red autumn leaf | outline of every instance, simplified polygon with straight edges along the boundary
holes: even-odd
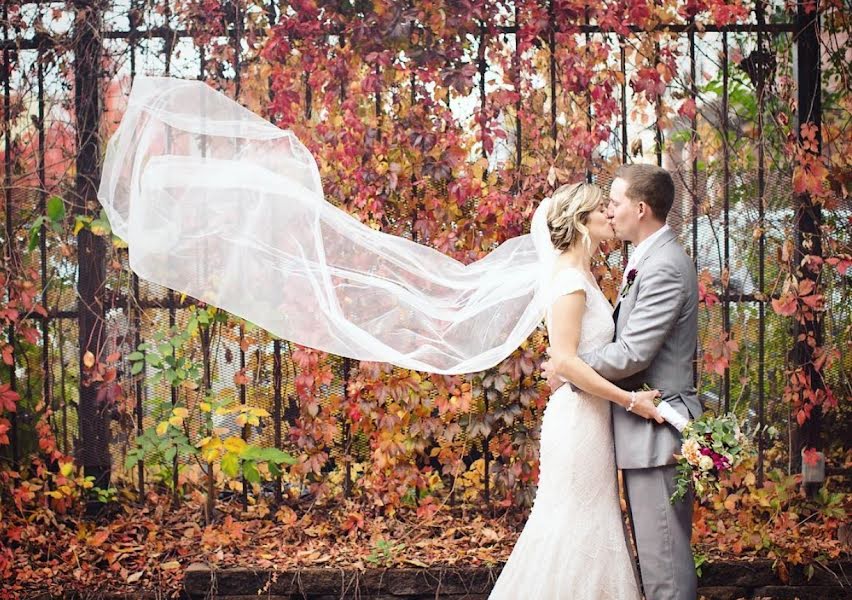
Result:
[[[34,345],[38,342],[40,335],[39,331],[35,328],[32,327],[22,326],[20,330],[26,341]]]
[[[17,408],[17,402],[21,399],[18,393],[11,389],[10,384],[2,384],[0,387],[0,409],[10,412],[15,412]]]
[[[678,114],[685,118],[690,119],[690,120],[696,117],[696,104],[694,99],[688,97],[681,105],[678,109]]]
[[[824,190],[824,185],[827,180],[828,171],[820,158],[806,153],[800,156],[799,162],[794,168],[793,181],[793,188],[795,192],[800,194],[805,193],[816,195],[822,194]]]
[[[5,364],[11,366],[14,364],[14,359],[13,355],[14,351],[13,346],[9,344],[5,344],[2,349],[2,359]]]
[[[806,464],[812,466],[816,466],[819,461],[819,452],[814,448],[807,448],[803,453],[803,459]]]
[[[852,256],[846,255],[838,255],[840,256],[833,257],[826,259],[826,263],[832,266],[835,266],[838,272],[841,276],[845,276],[848,270],[852,264]]]
[[[91,537],[86,541],[90,546],[97,547],[101,546],[109,537],[111,533],[109,529],[103,529],[98,531]]]
[[[803,302],[815,310],[821,310],[824,304],[824,296],[820,294],[810,294],[812,295],[805,296],[801,298]]]
[[[791,316],[795,314],[797,309],[797,298],[791,294],[784,294],[778,299],[772,299],[772,307],[775,312],[782,316]]]

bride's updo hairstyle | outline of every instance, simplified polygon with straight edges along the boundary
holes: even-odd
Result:
[[[601,189],[593,184],[583,182],[564,185],[557,189],[552,196],[551,205],[547,215],[547,221],[553,246],[560,251],[566,250],[572,246],[579,240],[583,243],[587,251],[591,254],[592,250],[592,245],[586,224],[589,214],[598,208],[603,198]]]

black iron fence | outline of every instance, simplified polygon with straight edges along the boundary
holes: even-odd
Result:
[[[3,6],[4,259],[7,265],[37,269],[38,301],[48,309],[44,316],[31,315],[41,334],[37,349],[21,347],[10,328],[8,339],[15,362],[3,370],[12,389],[25,398],[18,413],[9,413],[11,428],[6,457],[15,465],[32,450],[35,397],[54,409],[50,422],[64,451],[72,453],[100,483],[108,482],[114,465],[151,423],[150,401],[156,396],[177,402],[178,388],[129,377],[133,365],[122,359],[117,370],[131,382],[122,388],[129,409],[123,413],[104,400],[106,383],[87,385],[87,361],[116,353],[125,357],[158,332],[188,322],[192,300],[138,279],[127,269],[125,252],[98,231],[97,185],[104,141],[128,83],[140,72],[206,79],[240,99],[246,66],[262,60],[256,48],[287,7],[276,2],[226,2],[212,15],[199,3],[194,13],[172,14],[171,5],[130,0],[122,2],[25,2]],[[676,174],[681,200],[671,220],[719,300],[702,312],[702,355],[714,340],[738,340],[739,347],[720,373],[704,367],[698,354],[695,370],[706,405],[720,409],[737,408],[760,427],[768,423],[789,424],[789,405],[782,398],[786,361],[776,355],[793,348],[792,360],[811,369],[813,349],[801,338],[812,335],[820,345],[825,334],[822,319],[798,324],[792,332],[767,306],[780,290],[768,287],[777,279],[779,264],[769,252],[784,241],[770,239],[774,232],[793,227],[796,255],[821,254],[822,213],[806,194],[790,193],[791,157],[784,154],[779,127],[767,127],[769,90],[781,76],[796,80],[796,121],[817,125],[814,153],[820,153],[821,93],[820,25],[801,3],[794,19],[760,1],[746,23],[724,26],[688,21],[616,33],[587,18],[571,24],[552,22],[538,44],[546,64],[538,75],[549,99],[550,136],[558,138],[561,88],[558,41],[564,35],[605,40],[620,51],[613,59],[622,75],[616,87],[619,115],[610,140],[587,162],[586,178],[607,183],[605,164],[627,162],[644,153]],[[241,324],[212,347],[209,335],[202,335],[200,346],[206,386],[229,385],[237,373],[237,400],[269,407],[272,429],[253,433],[269,446],[288,447],[284,439],[300,413],[291,345]],[[666,44],[683,46],[677,89],[658,95],[649,124],[636,125],[628,52],[644,36],[662,33]],[[343,419],[329,451],[331,462],[368,449]],[[36,219],[57,209],[51,197],[59,195],[80,227],[52,236],[50,219]],[[346,398],[353,361],[333,359],[334,377],[323,393]],[[499,39],[510,46],[518,28],[511,23],[482,29],[475,49]],[[807,446],[821,448],[819,411],[800,428],[789,428]],[[695,106],[667,124],[656,118],[674,93]],[[711,164],[693,146],[704,130],[712,130],[721,145]],[[519,167],[526,151],[520,118],[505,163]],[[479,104],[485,108],[489,67],[485,50],[477,54]],[[63,131],[73,133],[70,156],[58,156],[50,141],[60,143]],[[470,455],[483,457],[489,473],[491,431]],[[345,459],[344,494],[352,493],[352,462]],[[312,93],[309,82],[303,87],[305,116],[311,119]],[[759,477],[763,476],[767,435],[760,433]],[[145,488],[145,461],[136,467],[136,485]],[[173,486],[178,488],[178,457],[174,457]],[[609,255],[613,266],[626,259],[625,253]],[[31,240],[32,253],[24,256],[17,250]],[[27,156],[36,167],[34,174],[22,167]],[[488,476],[484,481],[486,499],[491,495]],[[589,128],[595,117],[588,102]],[[840,321],[849,316],[837,305]],[[280,477],[274,494],[281,499]]]

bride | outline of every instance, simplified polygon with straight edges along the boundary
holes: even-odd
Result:
[[[554,265],[548,293],[550,302],[545,317],[552,353],[568,359],[567,385],[561,386],[550,398],[543,415],[540,440],[540,474],[536,498],[528,520],[489,598],[494,599],[534,598],[539,599],[637,599],[641,597],[631,555],[628,550],[619,503],[610,416],[610,401],[628,408],[633,400],[633,411],[640,416],[662,422],[653,403],[657,390],[630,393],[609,382],[578,358],[578,354],[609,343],[615,334],[611,305],[597,285],[590,271],[591,256],[603,240],[613,237],[602,192],[596,185],[582,183],[562,186],[553,195],[546,219],[553,245],[560,253]]]

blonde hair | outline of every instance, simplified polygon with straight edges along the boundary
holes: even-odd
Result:
[[[551,205],[547,215],[547,221],[553,245],[557,250],[564,251],[574,245],[579,238],[590,255],[592,251],[592,244],[586,224],[589,214],[598,208],[603,199],[602,189],[593,184],[583,182],[564,185],[557,189],[552,196]]]

